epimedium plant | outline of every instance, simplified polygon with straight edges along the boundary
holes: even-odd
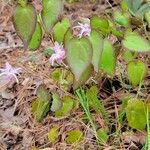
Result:
[[[62,60],[65,59],[72,72],[74,76],[74,80],[73,85],[74,89],[78,88],[86,82],[92,75],[93,71],[98,72],[102,71],[107,74],[113,77],[115,74],[115,70],[117,59],[120,49],[131,52],[150,52],[150,44],[148,40],[140,35],[137,31],[133,30],[133,26],[130,20],[133,18],[144,18],[144,14],[149,11],[148,2],[144,3],[142,0],[134,6],[131,0],[125,1],[123,0],[121,4],[122,8],[122,12],[116,11],[114,13],[114,21],[109,18],[101,18],[97,16],[92,16],[90,19],[84,20],[77,25],[72,27],[71,21],[67,18],[63,18],[62,14],[63,10],[63,1],[59,0],[43,0],[42,3],[43,8],[41,13],[38,14],[32,4],[29,4],[27,0],[19,0],[17,5],[14,11],[13,17],[13,21],[16,31],[22,40],[26,49],[35,50],[40,46],[41,41],[44,34],[47,34],[51,36],[52,42],[55,42],[52,48],[52,52],[50,62],[53,66],[56,61],[58,64],[62,64]],[[129,75],[132,71],[132,67],[135,67],[136,64],[135,59],[132,59],[134,62],[131,67],[131,63],[127,66],[130,83],[133,83],[134,77]],[[135,15],[140,8],[145,13],[141,16]],[[137,84],[143,79],[146,71],[145,70],[142,78],[139,74],[139,78]],[[123,31],[117,30],[122,27],[124,27]],[[146,64],[143,64],[144,69],[146,70]]]
[[[121,5],[122,10],[117,10],[113,12],[112,16],[108,17],[103,17],[93,16],[89,19],[84,19],[74,25],[69,18],[63,16],[63,0],[43,0],[42,3],[43,8],[41,13],[37,13],[34,6],[26,0],[19,0],[13,14],[13,23],[16,31],[24,43],[24,48],[34,51],[38,49],[41,43],[44,33],[50,36],[54,46],[47,50],[46,55],[51,58],[49,60],[52,66],[57,64],[66,69],[55,69],[51,75],[54,80],[59,82],[67,91],[73,85],[74,90],[75,90],[82,86],[91,77],[96,76],[96,79],[100,79],[102,74],[106,74],[111,77],[115,76],[115,73],[117,61],[117,57],[121,54],[126,62],[127,66],[127,77],[132,86],[135,87],[142,83],[147,73],[147,65],[142,60],[138,60],[137,57],[139,53],[143,53],[150,52],[150,37],[145,26],[150,24],[150,7],[149,2],[145,2],[144,0],[138,0],[135,2],[132,0],[122,0]],[[51,96],[46,92],[47,97],[45,97],[45,101],[39,95],[33,106],[33,112],[37,121],[41,121],[48,111],[50,109],[55,113],[55,117],[61,117],[70,113],[71,109],[75,106],[74,101],[69,97],[64,97],[62,102],[60,102],[59,97],[55,92],[52,96],[53,100],[52,107],[50,108],[50,102],[48,100]],[[93,87],[87,91],[87,98],[84,99],[82,92],[77,91],[77,97],[82,100],[89,101],[90,105],[96,112],[104,114],[104,119],[108,124],[108,117],[104,107],[99,101],[97,97],[97,91],[96,87]],[[138,111],[142,109],[141,104],[137,99],[130,107],[131,100],[126,109],[127,119],[130,127],[142,129],[145,128],[145,117],[141,119],[144,120],[142,127],[135,125],[134,117],[130,112],[134,106],[135,107],[134,112],[135,111],[134,115],[141,117],[143,115],[139,115]],[[89,116],[89,109],[82,105],[87,112]],[[41,102],[43,107],[39,107]],[[95,105],[96,104],[99,106],[101,110]],[[65,77],[62,75],[65,71]],[[93,123],[90,116],[90,121]]]

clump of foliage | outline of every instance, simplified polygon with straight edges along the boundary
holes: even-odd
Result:
[[[135,88],[144,84],[144,79],[147,72],[147,64],[138,58],[138,55],[143,53],[150,52],[150,35],[146,29],[146,26],[150,24],[150,2],[142,0],[132,1],[134,0],[122,0],[120,4],[122,9],[113,12],[113,19],[95,16],[93,16],[80,22],[76,26],[72,26],[71,20],[69,18],[63,17],[63,2],[60,0],[43,0],[42,3],[43,8],[41,13],[37,13],[33,5],[27,2],[27,0],[19,0],[13,15],[13,21],[16,31],[22,40],[26,49],[33,50],[37,50],[40,45],[44,34],[48,34],[51,38],[54,45],[55,46],[46,51],[46,55],[50,57],[50,63],[54,66],[58,65],[62,67],[54,70],[51,75],[53,80],[59,83],[64,89],[69,91],[72,86],[74,90],[76,98],[79,100],[88,118],[97,139],[101,139],[99,137],[102,133],[102,140],[106,142],[108,139],[107,132],[104,132],[104,129],[98,131],[95,123],[90,113],[90,108],[94,109],[95,112],[102,115],[108,127],[109,125],[109,118],[106,110],[102,102],[97,98],[98,92],[96,85],[87,90],[85,95],[84,90],[80,89],[83,86],[91,79],[91,77],[100,82],[102,75],[107,75],[112,78],[115,76],[117,60],[118,56],[122,55],[127,65],[127,75],[126,77],[133,88]],[[50,95],[42,92],[35,103],[33,105],[33,112],[37,121],[41,121],[50,109],[54,112],[56,117],[61,117],[69,115],[71,111],[75,106],[75,100],[68,96],[61,98],[56,93],[50,98]],[[145,129],[147,123],[146,118],[146,103],[140,100],[132,99],[128,101],[124,112],[126,113],[128,124],[131,127],[137,129]],[[66,139],[67,143],[72,143],[76,142],[79,136],[83,137],[82,132],[76,130],[69,133]],[[50,101],[45,99],[53,99],[52,106],[50,108]],[[55,127],[50,133],[56,131]]]

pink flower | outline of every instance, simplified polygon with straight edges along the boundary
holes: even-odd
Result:
[[[77,28],[81,31],[80,32],[77,36],[80,38],[82,38],[84,36],[90,36],[91,30],[91,28],[89,24],[85,23],[86,24],[80,23],[78,21],[78,26],[73,27],[73,29]]]
[[[49,60],[52,66],[54,65],[55,61],[59,64],[60,64],[64,61],[62,60],[65,59],[65,54],[66,54],[62,44],[60,44],[57,42],[55,42],[54,45],[55,46],[51,48],[53,49],[55,53],[53,54],[52,55]]]
[[[8,62],[5,64],[5,68],[4,69],[0,69],[0,80],[2,77],[3,80],[16,82],[19,83],[17,76],[17,74],[19,74],[20,73],[22,69],[20,68],[13,68]]]

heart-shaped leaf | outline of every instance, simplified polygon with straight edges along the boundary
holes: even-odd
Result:
[[[96,31],[93,30],[90,35],[89,38],[89,39],[91,43],[93,48],[93,52],[92,63],[94,67],[95,71],[97,71],[98,73],[99,67],[99,61],[100,61],[103,48],[103,39],[101,35]]]
[[[100,69],[101,69],[106,73],[112,76],[113,76],[115,72],[116,62],[116,57],[114,49],[111,43],[106,39],[104,41],[104,45],[102,54],[101,59],[99,65]]]
[[[42,38],[42,31],[41,27],[39,23],[37,23],[36,26],[35,30],[32,36],[32,38],[29,44],[28,48],[31,50],[35,50],[40,46]]]
[[[69,115],[74,106],[74,101],[71,97],[67,96],[63,97],[63,99],[62,104],[63,102],[61,109],[55,112],[55,116],[58,117],[64,117]]]
[[[23,7],[22,6],[18,4],[14,11],[13,16],[13,23],[17,33],[20,37],[22,40],[24,44],[25,48],[27,48],[30,41],[35,30],[36,26],[37,18],[35,9],[32,5],[28,4]]]
[[[79,38],[74,38],[67,42],[66,48],[67,52],[67,61],[70,67],[73,74],[74,74],[75,80],[74,82],[79,82],[78,84],[85,82],[88,79],[87,76],[84,78],[82,77],[84,72],[88,72],[88,73],[86,73],[89,77],[89,73],[90,72],[86,70],[92,70],[90,66],[91,66],[92,56],[92,48],[91,44],[88,39],[84,38],[78,39]]]
[[[71,25],[69,19],[68,18],[64,18],[61,22],[59,22],[54,26],[53,30],[53,34],[54,40],[60,43],[63,43],[65,34]]]
[[[103,34],[107,34],[110,33],[109,24],[108,20],[102,18],[96,17],[98,16],[93,16],[90,20],[91,27],[94,29],[96,29],[103,33]]]
[[[58,139],[59,132],[58,129],[60,128],[57,127],[53,127],[53,129],[52,127],[48,133],[48,138],[49,142],[53,143],[56,142],[57,138]]]
[[[133,86],[136,86],[141,83],[139,82],[143,82],[141,81],[143,80],[145,76],[147,71],[147,67],[144,62],[140,61],[133,61],[129,63],[127,67],[128,78],[130,82]]]
[[[131,51],[125,50],[127,51],[124,51],[122,55],[124,60],[128,63],[133,60],[136,56],[137,54]]]
[[[58,20],[63,10],[63,4],[62,0],[44,0],[42,1],[43,9],[41,15],[43,22],[44,25],[46,30],[49,33],[50,32],[52,28]]]
[[[126,112],[128,123],[129,126],[135,129],[145,129],[147,123],[146,120],[146,104],[140,100],[134,99],[132,99],[128,101],[128,106],[127,104]]]
[[[133,51],[140,52],[149,52],[150,50],[150,43],[145,39],[136,33],[134,32],[128,32],[128,34],[127,32],[123,41],[123,46],[128,49]]]
[[[114,18],[116,22],[120,25],[127,26],[129,25],[129,18],[128,14],[125,14],[124,12],[124,14],[117,10],[117,11],[114,12]]]
[[[83,140],[83,133],[79,130],[71,130],[73,131],[69,131],[67,134],[67,138],[66,136],[65,141],[69,144],[77,144]]]
[[[32,111],[35,117],[36,121],[41,122],[44,118],[50,109],[51,97],[51,95],[42,84],[38,89],[37,92],[37,97],[38,97],[32,104]]]

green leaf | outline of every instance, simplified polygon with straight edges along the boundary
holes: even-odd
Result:
[[[149,11],[145,13],[145,20],[147,21],[149,28],[150,26],[150,9]]]
[[[59,83],[62,87],[63,88],[66,90],[69,90],[71,87],[73,83],[73,74],[70,72],[71,71],[63,68],[56,68],[53,72],[52,70],[51,77],[51,78]]]
[[[68,44],[70,40],[73,39],[73,34],[71,28],[69,28],[65,34],[64,38],[64,42],[66,46],[67,44],[67,42]]]
[[[35,100],[33,104],[32,102],[32,111],[35,117],[36,121],[41,122],[47,114],[50,109],[51,95],[45,88],[42,84],[38,89],[37,92],[37,97],[36,102]]]
[[[150,9],[150,3],[146,3],[142,5],[136,13],[136,16],[139,17],[143,17],[147,11],[148,12]]]
[[[62,71],[62,69],[60,68],[56,68],[56,69],[52,71],[51,76],[51,78],[55,81],[59,81],[61,77]]]
[[[108,28],[109,27],[109,23],[106,19],[100,18],[97,16],[92,16],[92,19],[91,17],[90,21],[92,28],[97,29],[104,28]]]
[[[128,7],[126,2],[124,1],[126,0],[121,0],[120,4],[121,6],[121,10],[122,8],[123,12],[127,12],[128,11]]]
[[[133,86],[136,86],[142,82],[145,76],[147,71],[147,67],[144,62],[143,62],[139,60],[140,61],[133,61],[128,64],[127,68],[128,78],[130,82]]]
[[[117,10],[117,11],[114,12],[114,18],[116,22],[120,25],[124,26],[128,26],[129,24],[129,15],[124,13],[124,14]]]
[[[138,52],[149,52],[150,50],[150,43],[145,39],[136,33],[134,32],[128,32],[128,34],[127,32],[123,41],[123,46],[127,49]]]
[[[45,48],[47,49],[44,49],[44,54],[46,57],[50,57],[51,55],[55,53],[53,49],[49,48]]]
[[[38,100],[34,100],[32,103],[31,113],[32,111],[33,115],[36,111],[38,106]]]
[[[103,39],[101,35],[96,31],[93,30],[90,35],[89,39],[91,43],[93,48],[93,52],[92,63],[96,72],[98,72],[99,68],[99,63],[101,56],[103,48]]]
[[[106,34],[110,33],[109,23],[108,20],[102,18],[96,17],[98,16],[93,16],[90,20],[91,27],[94,29],[98,30],[104,34]]]
[[[43,9],[41,15],[43,23],[47,32],[49,33],[55,24],[58,20],[63,10],[63,4],[62,0],[44,0],[42,1]]]
[[[62,102],[58,93],[52,93],[52,97],[53,101],[52,99],[51,111],[54,112],[58,111],[62,106]]]
[[[129,126],[135,129],[145,129],[147,123],[146,120],[146,107],[145,103],[140,100],[134,99],[132,99],[128,101],[128,106],[127,104],[126,112],[128,123]]]
[[[27,5],[28,1],[29,0],[18,0],[17,3],[21,5],[23,7]]]
[[[109,137],[107,133],[107,130],[103,128],[102,128],[98,130],[97,133],[98,138],[100,142],[104,144],[105,143],[108,141]]]
[[[101,100],[98,99],[98,88],[96,86],[92,86],[91,88],[87,90],[86,95],[86,97],[89,103],[90,107],[94,109],[96,112],[96,113],[101,114],[103,115],[101,116],[105,118],[104,119],[107,125],[108,125],[109,119],[108,118],[108,114],[104,106],[104,105]]]
[[[54,40],[60,43],[63,43],[64,39],[64,37],[67,31],[71,25],[69,19],[68,18],[64,18],[61,22],[59,22],[54,26],[53,30],[53,34]]]
[[[49,142],[54,143],[55,143],[58,138],[59,133],[58,129],[60,128],[57,127],[53,127],[53,129],[52,127],[48,133],[48,138]]]
[[[76,80],[74,80],[73,84],[73,88],[74,90],[78,88],[82,85],[86,83],[85,82],[89,79],[91,75],[94,70],[93,66],[91,63],[81,75],[78,81]]]
[[[114,76],[115,72],[116,62],[116,58],[114,49],[111,43],[106,39],[104,41],[104,45],[102,54],[101,59],[99,65],[100,69],[104,70],[103,71],[111,76]]]
[[[122,104],[120,106],[118,120],[119,118],[119,123],[121,123],[122,124],[125,119],[126,112],[126,108],[128,104],[128,102],[132,97],[129,95],[125,97],[122,99]]]
[[[17,33],[22,40],[24,44],[24,47],[27,48],[30,41],[35,30],[36,26],[37,18],[35,9],[32,5],[28,4],[23,7],[21,5],[17,5],[17,6],[14,11],[13,16],[13,23]]]
[[[58,117],[64,117],[69,115],[74,106],[74,101],[71,97],[67,96],[66,96],[64,97],[63,98],[63,102],[62,100],[63,103],[61,109],[55,112],[55,116]]]
[[[140,7],[143,1],[144,0],[135,0],[137,1],[133,0],[125,0],[126,3],[129,9],[133,16],[134,14],[134,17],[136,13]]]
[[[75,78],[74,83],[76,84],[75,87],[76,88],[80,85],[84,83],[89,77],[92,71],[91,63],[92,59],[92,51],[93,53],[92,47],[88,39],[84,38],[79,39],[77,38],[73,38],[67,43],[66,48],[67,52],[66,57],[67,57],[67,61]]]
[[[83,133],[79,130],[71,130],[73,131],[69,131],[67,134],[67,138],[66,136],[65,141],[69,144],[78,144],[79,143],[83,140],[84,136],[83,138]]]
[[[42,38],[42,30],[40,24],[37,22],[35,30],[32,36],[32,38],[29,44],[28,48],[31,50],[35,50],[40,46]]]
[[[123,58],[128,64],[131,60],[132,62],[136,56],[136,54],[128,50],[127,50],[123,52]]]

